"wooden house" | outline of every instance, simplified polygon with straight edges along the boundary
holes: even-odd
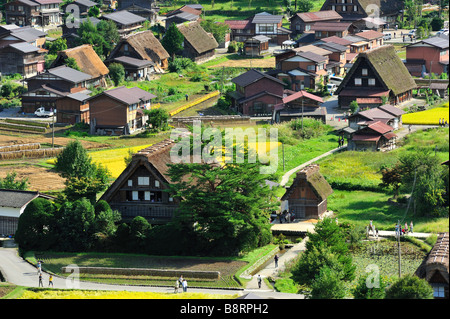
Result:
[[[281,199],[283,201],[287,201],[289,211],[294,213],[296,219],[319,219],[327,210],[327,199],[333,192],[332,188],[320,172],[320,167],[316,164],[312,164],[298,171],[292,185],[286,189],[286,192]]]
[[[254,56],[260,56],[268,52],[269,48],[269,42],[270,38],[267,37],[262,35],[258,35],[260,36],[255,36],[244,41],[244,53],[245,55]]]
[[[184,47],[181,53],[182,56],[190,59],[196,62],[203,62],[210,59],[214,57],[215,53],[215,49],[219,46],[212,34],[206,32],[201,26],[199,22],[189,22],[177,26],[179,31],[183,34],[184,38]]]
[[[406,46],[406,65],[412,75],[422,77],[427,74],[435,73],[439,75],[443,73],[448,73],[449,55],[449,41],[443,38],[437,37],[433,37],[410,44]],[[421,66],[413,71],[412,66],[418,65]]]
[[[432,249],[423,262],[416,271],[415,275],[426,280],[433,288],[433,294],[435,299],[449,299],[449,232],[443,232],[438,234],[438,237]]]
[[[391,25],[392,28],[397,20],[397,18],[401,13],[403,9],[403,1],[399,0],[392,0],[388,1],[382,0],[326,0],[322,6],[321,10],[334,10],[342,16],[342,21],[356,22],[368,17],[373,17],[375,11],[378,18],[386,22],[387,26]]]
[[[189,22],[199,21],[202,10],[201,8],[195,8],[189,5],[184,5],[182,7],[167,13],[165,16],[166,17],[165,24],[166,29],[168,29],[172,24],[176,24],[176,25],[184,23]]]
[[[57,26],[62,24],[62,14],[59,7],[63,0],[15,0],[5,4],[5,16],[7,24],[15,24],[19,26],[32,26],[34,27]]]
[[[329,60],[326,67],[329,75],[336,76],[342,76],[345,72],[345,66],[347,62],[347,52],[349,52],[349,48],[345,46],[336,43],[330,42],[323,43],[319,43],[315,45],[332,53],[328,55]]]
[[[48,199],[54,199],[53,197],[45,195],[35,191],[24,191],[18,190],[0,189],[0,236],[4,235],[5,236],[14,235],[17,230],[19,217],[22,214],[29,203],[38,197]]]
[[[57,112],[56,115],[56,123],[67,123],[69,124],[82,123],[90,124],[90,119],[89,104],[88,99],[90,98],[89,91],[85,91],[83,92],[71,93],[61,97],[62,98],[57,99],[55,103]]]
[[[348,108],[352,101],[357,101],[362,104],[370,104],[374,106],[385,104],[397,105],[412,98],[412,90],[416,88],[416,84],[403,63],[398,56],[393,46],[387,45],[364,52],[359,54],[356,61],[351,68],[338,88],[335,94],[337,94],[340,108]]]
[[[145,79],[147,74],[152,73],[152,70],[160,73],[168,68],[168,61],[169,55],[157,38],[154,36],[152,31],[148,30],[131,34],[122,38],[109,55],[105,62],[109,64],[113,62],[118,62],[124,65],[125,69],[129,71],[128,76],[138,79]],[[127,58],[125,62],[121,61],[126,57]],[[121,57],[123,59],[116,60]],[[152,61],[152,65],[148,63]]]
[[[90,128],[91,134],[106,135],[127,135],[132,134],[145,128],[147,117],[143,111],[151,109],[151,99],[155,98],[156,96],[148,92],[137,87],[130,88],[120,87],[105,91],[88,99],[90,112]]]
[[[351,135],[351,137],[348,141],[348,145],[347,149],[353,151],[369,151],[390,150],[395,148],[397,136],[395,133],[393,133],[394,128],[386,124],[381,121],[373,121],[363,126]]]
[[[148,20],[152,24],[157,22],[158,15],[159,11],[159,7],[157,7],[155,0],[121,0],[118,4],[118,10],[126,10],[134,14],[142,17]]]
[[[34,76],[39,73],[44,71],[46,50],[41,49],[26,42],[20,42],[16,43],[12,43],[0,48],[0,73],[3,75],[21,74],[24,78],[28,78]]]
[[[284,89],[284,82],[257,70],[253,69],[231,80],[236,86],[236,91],[228,93],[232,100],[232,107],[238,112],[244,115],[257,116],[267,116],[272,114],[274,106],[282,102]]]
[[[167,175],[168,165],[172,163],[170,151],[176,142],[169,140],[164,140],[134,154],[131,162],[121,174],[105,192],[100,199],[108,202],[112,209],[119,211],[124,221],[128,222],[137,216],[141,216],[145,218],[152,224],[163,224],[170,221],[179,204],[179,200],[175,198],[171,197],[170,193],[166,191],[170,183],[170,179]]]
[[[281,104],[275,105],[271,120],[275,123],[278,123],[309,117],[326,123],[326,117],[327,113],[326,108],[320,106],[323,101],[323,99],[313,94],[303,91],[294,92],[290,90],[286,90]]]
[[[10,44],[24,42],[39,48],[43,49],[46,41],[46,33],[44,32],[29,26],[23,27],[19,27],[13,24],[11,25],[4,25],[0,26],[0,48],[4,47]]]
[[[386,104],[375,108],[357,112],[348,117],[349,128],[350,127],[356,130],[366,126],[371,123],[379,121],[390,126],[395,130],[399,129],[402,125],[402,115],[406,113],[402,110],[391,105]]]
[[[124,35],[130,34],[132,32],[142,27],[143,22],[147,20],[142,17],[132,13],[125,10],[121,11],[116,11],[112,13],[104,15],[100,18],[107,20],[112,21],[116,24],[119,34]]]
[[[62,66],[53,68],[30,78],[26,80],[28,89],[29,90],[21,95],[23,112],[28,113],[34,113],[38,107],[43,107],[47,110],[56,109],[56,101],[60,98],[72,93],[82,92],[87,90],[87,87],[93,84],[91,75],[79,71],[66,66]]]
[[[315,33],[316,40],[319,40],[323,38],[334,36],[340,37],[344,37],[350,34],[352,34],[356,31],[356,27],[349,22],[316,22],[311,26],[311,30]]]
[[[309,12],[297,13],[290,18],[290,30],[292,31],[292,35],[295,35],[306,32],[311,30],[312,25],[317,22],[339,22],[343,17],[334,10],[325,10],[323,11],[313,12]]]
[[[384,34],[380,32],[373,30],[367,30],[360,32],[355,34],[355,35],[364,39],[369,43],[368,46],[369,49],[373,49],[382,46],[384,43]]]
[[[95,87],[106,87],[106,77],[109,73],[109,70],[94,50],[91,45],[87,44],[83,45],[61,51],[59,51],[57,56],[50,67],[52,68],[64,65],[67,63],[67,59],[71,58],[74,59],[77,65],[81,71],[92,76],[92,85]]]
[[[99,6],[96,2],[88,0],[76,0],[67,3],[60,8],[62,8],[64,12],[71,12],[69,11],[70,9],[66,7],[69,5],[74,5],[78,7],[78,11],[79,17],[85,17],[88,15],[88,11],[92,8],[96,6]]]

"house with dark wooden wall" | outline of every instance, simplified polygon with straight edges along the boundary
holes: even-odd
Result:
[[[3,75],[21,74],[25,79],[36,75],[44,70],[46,50],[37,47],[25,42],[20,42],[18,43],[12,43],[0,48],[0,73]]]
[[[334,10],[323,10],[325,11],[311,12],[307,12],[297,13],[293,15],[290,19],[290,29],[292,33],[292,36],[306,32],[311,30],[312,25],[317,22],[339,22],[343,17]]]
[[[63,0],[15,0],[5,4],[5,18],[7,24],[15,24],[19,26],[34,26],[32,27],[40,26],[40,27],[52,25],[57,26],[62,24],[62,14],[59,7]]]
[[[396,147],[397,134],[393,133],[394,128],[386,124],[381,121],[371,121],[366,125],[362,125],[361,128],[354,132],[348,140],[348,144],[347,149],[353,151],[368,151],[391,150]]]
[[[215,53],[215,49],[219,46],[212,34],[206,32],[201,26],[199,22],[195,21],[196,22],[191,22],[177,25],[179,31],[183,34],[184,38],[184,47],[181,53],[182,56],[190,59],[196,62],[203,62],[210,59],[214,57]]]
[[[129,88],[122,86],[101,93],[88,99],[90,112],[90,130],[91,134],[106,135],[129,135],[145,128],[147,117],[143,111],[151,109],[151,99],[155,98],[156,96],[148,92],[137,87]]]
[[[56,101],[60,98],[72,93],[84,92],[87,91],[87,87],[93,84],[91,75],[79,71],[66,66],[55,67],[26,80],[28,89],[29,90],[21,95],[22,103],[22,111],[26,113],[34,113],[38,107],[43,107],[47,110],[51,109],[55,110],[56,106]]]
[[[101,16],[101,19],[112,21],[116,24],[119,34],[124,35],[130,34],[132,32],[142,27],[142,25],[146,19],[142,17],[132,13],[125,10],[120,11],[116,11],[112,13]]]
[[[332,188],[320,172],[320,167],[316,164],[312,164],[298,171],[292,185],[286,189],[286,192],[281,199],[281,201],[287,201],[289,212],[293,212],[295,215],[295,219],[319,219],[327,210],[327,199],[333,192]]]
[[[90,119],[89,104],[88,100],[90,97],[87,92],[79,92],[66,95],[56,100],[56,108],[57,112],[56,117],[56,123],[67,123],[69,124],[82,123],[90,124]]]
[[[118,62],[124,65],[124,67],[130,71],[129,75],[135,73],[130,67],[131,62],[137,69],[134,71],[138,72],[139,67],[143,65],[150,67],[148,62],[152,62],[151,68],[158,73],[164,72],[163,71],[168,68],[168,61],[169,55],[160,42],[154,35],[152,31],[148,30],[131,34],[122,38],[112,51],[105,61],[105,63],[110,64],[114,62]],[[141,79],[145,78],[147,73],[152,73],[151,70],[143,71],[140,76],[134,78]],[[126,62],[117,59],[122,57],[127,57]]]
[[[170,221],[179,204],[179,200],[173,197],[166,191],[170,183],[170,179],[167,175],[168,165],[172,163],[170,151],[175,144],[173,140],[164,140],[138,152],[132,156],[132,161],[121,174],[105,192],[100,199],[108,202],[112,209],[119,211],[124,221],[128,222],[137,216],[141,216],[145,218],[152,224],[164,224]]]
[[[448,73],[449,57],[449,43],[448,39],[437,37],[433,37],[410,44],[406,46],[406,61],[405,65],[413,76],[423,77],[425,73],[429,74],[434,73],[439,75],[443,73]],[[419,67],[414,68],[412,67],[418,65]]]
[[[157,7],[155,0],[122,0],[118,2],[117,10],[126,10],[134,14],[142,17],[146,19],[152,23],[156,23],[159,11],[159,7]]]
[[[253,69],[231,80],[236,86],[236,91],[228,93],[232,100],[232,107],[238,112],[244,115],[257,116],[263,116],[271,115],[275,105],[282,102],[285,83],[280,80],[257,70]]]
[[[109,70],[100,58],[92,47],[93,45],[85,44],[83,45],[61,51],[58,52],[56,59],[52,62],[51,68],[52,68],[64,65],[67,63],[67,59],[71,58],[74,59],[77,65],[81,71],[92,76],[91,84],[95,87],[107,87],[106,78],[109,73]]]
[[[356,61],[345,77],[335,93],[337,94],[340,108],[349,108],[351,102],[356,101],[361,104],[371,107],[375,107],[384,104],[389,104],[396,105],[409,100],[412,98],[412,90],[418,87],[405,66],[396,53],[395,48],[391,45],[386,45],[359,54]]]

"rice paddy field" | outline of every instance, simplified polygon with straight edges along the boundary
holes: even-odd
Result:
[[[446,102],[442,107],[438,107],[423,111],[412,113],[405,114],[402,116],[403,124],[410,125],[408,124],[415,125],[439,125],[439,120],[442,118],[448,122],[450,122],[449,117],[449,102]]]

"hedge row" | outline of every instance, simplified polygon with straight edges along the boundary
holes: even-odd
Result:
[[[81,274],[96,274],[111,275],[144,276],[166,277],[170,277],[179,278],[182,274],[184,278],[185,277],[192,278],[205,279],[220,280],[220,272],[216,271],[203,271],[181,270],[168,270],[158,269],[136,268],[121,268],[99,267],[76,267],[76,268],[68,266],[69,267],[62,267],[61,270],[62,273],[70,273],[77,270]]]
[[[20,144],[14,145],[0,146],[0,152],[4,152],[19,151],[23,150],[40,149],[40,143],[32,143],[28,144]]]
[[[55,157],[63,150],[62,146],[61,148],[49,148],[37,149],[23,150],[7,152],[0,152],[0,160],[9,160],[23,158],[36,158]]]

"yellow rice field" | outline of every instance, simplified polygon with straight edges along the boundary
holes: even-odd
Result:
[[[439,119],[445,118],[443,119],[450,123],[449,116],[449,111],[448,102],[442,107],[435,108],[428,110],[414,113],[404,114],[402,118],[403,120],[403,124],[429,125],[439,125]]]
[[[116,291],[67,290],[60,290],[44,289],[41,291],[36,291],[26,290],[19,299],[233,299],[237,297],[237,295],[229,294],[231,295],[213,294],[191,293],[166,293],[144,292]]]
[[[117,178],[123,171],[126,167],[125,163],[124,158],[128,156],[129,152],[134,153],[139,151],[152,145],[153,144],[137,146],[134,147],[106,150],[91,152],[90,151],[89,155],[96,164],[101,164],[107,168],[111,174],[112,178]]]

